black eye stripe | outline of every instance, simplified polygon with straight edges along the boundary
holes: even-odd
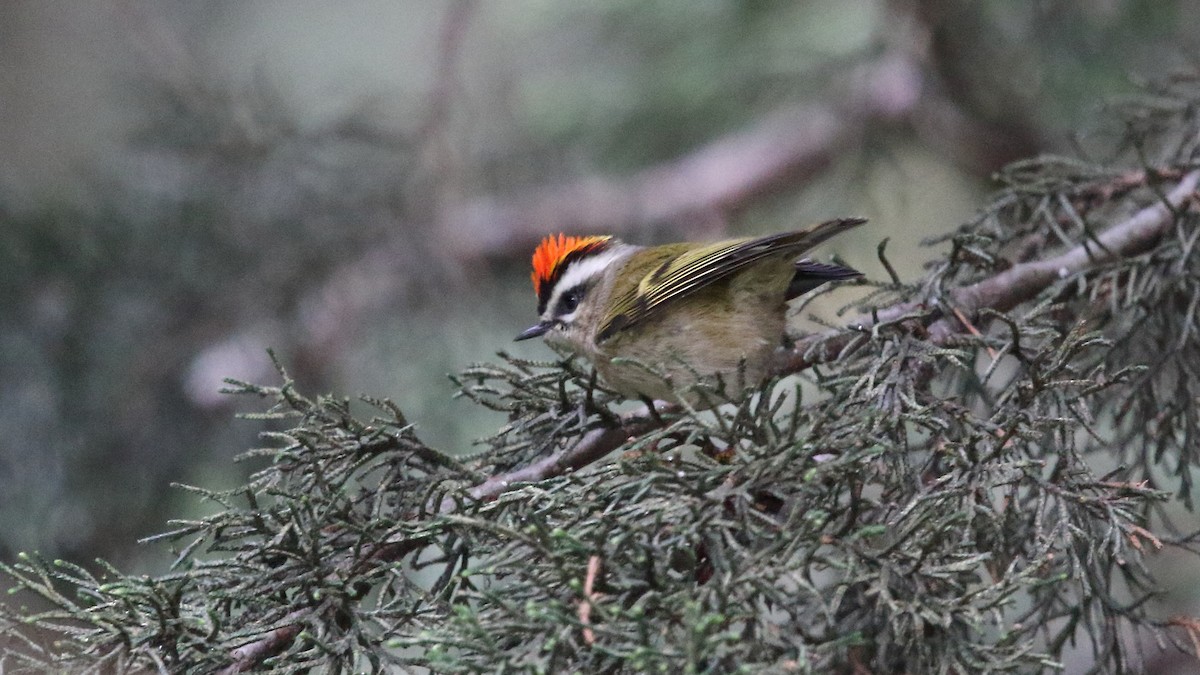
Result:
[[[586,290],[584,285],[579,285],[567,290],[560,295],[555,307],[555,315],[559,316],[573,312],[578,306]]]

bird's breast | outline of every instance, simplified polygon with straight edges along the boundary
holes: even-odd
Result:
[[[675,400],[674,390],[691,385],[699,378],[721,377],[725,382],[738,388],[756,384],[767,375],[776,349],[781,345],[785,328],[784,282],[765,289],[759,284],[752,288],[741,287],[735,280],[714,285],[673,303],[635,325],[620,331],[599,344],[591,343],[592,358],[600,375],[609,386],[626,395]]]

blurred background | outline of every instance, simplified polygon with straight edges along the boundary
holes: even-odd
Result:
[[[203,507],[169,483],[236,486],[248,470],[231,459],[254,444],[262,423],[233,419],[257,403],[218,394],[224,377],[277,383],[265,350],[273,347],[305,392],[393,397],[433,445],[460,452],[503,420],[455,399],[447,375],[503,350],[545,358],[545,346],[510,341],[535,315],[527,259],[538,238],[549,232],[610,232],[639,243],[777,231],[836,216],[869,216],[869,225],[822,248],[877,278],[887,278],[874,250],[883,237],[902,278],[914,279],[932,253],[918,242],[957,226],[983,202],[992,172],[1011,160],[1047,152],[1079,153],[1103,146],[1092,123],[1104,105],[1136,90],[1136,84],[1200,64],[1200,4],[1192,0],[1093,0],[1014,3],[1007,0],[617,0],[583,3],[536,0],[367,0],[333,3],[286,0],[98,0],[87,2],[4,1],[0,9],[0,560],[26,549],[82,561],[102,556],[130,570],[162,571],[162,551],[132,543]]]

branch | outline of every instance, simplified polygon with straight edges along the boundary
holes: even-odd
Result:
[[[956,316],[972,317],[983,309],[1004,311],[1030,299],[1060,279],[1121,257],[1131,256],[1147,250],[1173,224],[1175,213],[1197,199],[1200,169],[1186,174],[1161,202],[1145,208],[1099,235],[1099,243],[1081,244],[1053,258],[1019,264],[983,281],[952,291],[947,304],[958,312],[948,312],[929,326],[927,340],[940,345],[971,326]],[[630,438],[642,435],[660,426],[660,416],[640,412],[623,415],[621,426],[590,431],[574,445],[524,467],[490,477],[467,492],[473,500],[491,500],[519,484],[531,483],[568,473],[601,459]],[[900,320],[923,309],[921,305],[907,302],[895,304],[851,325],[854,329],[817,334],[799,341],[780,366],[779,374],[795,373],[836,358],[873,326]],[[299,632],[299,623],[276,629],[230,654],[234,664],[223,672],[239,672],[282,650]],[[369,557],[375,564],[393,561],[424,545],[423,541],[388,542]],[[457,509],[457,501],[446,497],[439,506],[438,513],[449,513]]]
[[[257,640],[236,649],[230,652],[231,664],[219,671],[219,675],[234,675],[251,670],[266,659],[278,654],[290,644],[300,632],[302,625],[298,622],[312,610],[304,609],[292,612],[284,618],[283,622],[295,621],[297,623],[286,623],[268,632]]]
[[[779,109],[746,129],[725,135],[683,156],[623,178],[592,176],[513,197],[482,196],[445,212],[441,219],[448,249],[463,258],[527,248],[530,242],[550,231],[623,233],[647,224],[705,222],[746,207],[758,197],[803,182],[819,172],[844,149],[860,141],[868,127],[908,116],[921,97],[922,81],[918,67],[908,58],[897,52],[859,70],[840,103],[795,105]]]
[[[1092,242],[1086,241],[1051,259],[1019,264],[991,278],[952,292],[950,304],[973,316],[984,308],[1005,311],[1033,297],[1039,292],[1056,281],[1113,260],[1138,254],[1147,250],[1164,234],[1174,221],[1176,213],[1189,203],[1197,199],[1197,186],[1200,181],[1200,169],[1184,175],[1177,185],[1165,196],[1164,201],[1142,209],[1128,219],[1104,231]],[[930,326],[930,340],[940,343],[956,331],[958,323],[947,317]]]
[[[935,344],[942,344],[968,326],[954,317],[957,313],[972,320],[983,309],[1005,311],[1032,298],[1055,281],[1114,259],[1138,254],[1149,248],[1174,221],[1174,213],[1195,198],[1200,170],[1185,174],[1162,202],[1144,208],[1128,219],[1106,230],[1098,236],[1099,246],[1094,242],[1082,243],[1053,258],[1019,264],[983,281],[951,291],[947,305],[955,310],[928,327],[928,340]],[[794,373],[835,358],[863,333],[880,324],[896,321],[923,308],[916,303],[904,302],[879,310],[874,316],[853,323],[854,332],[838,331],[810,336],[798,342],[781,369],[782,374]]]
[[[589,464],[603,457],[629,439],[655,428],[647,416],[630,414],[623,419],[623,425],[619,427],[596,429],[589,432],[577,443],[525,467],[491,477],[469,490],[470,497],[476,501],[494,499],[515,484],[537,482],[547,477],[561,475]],[[441,512],[447,512],[454,509],[443,502]]]
[[[628,440],[652,430],[658,426],[653,417],[644,412],[635,411],[622,415],[621,426],[595,429],[587,433],[576,443],[527,466],[491,477],[468,491],[470,498],[477,501],[490,500],[509,490],[513,485],[536,482],[549,477],[561,475],[582,467],[602,458]],[[447,497],[441,502],[438,512],[444,514],[456,510],[457,504],[453,498]],[[665,406],[658,411],[666,411]]]
[[[1100,247],[1093,242],[1078,245],[1055,258],[1016,265],[992,277],[952,292],[948,303],[968,318],[985,309],[1004,311],[1032,298],[1059,279],[1120,257],[1135,255],[1148,249],[1174,223],[1174,213],[1197,198],[1196,192],[1200,174],[1198,170],[1186,174],[1166,196],[1164,201],[1145,208],[1099,235]],[[589,432],[575,445],[531,465],[492,477],[470,491],[473,498],[494,498],[514,484],[539,481],[577,469],[604,456],[628,438],[637,436],[656,427],[655,419],[645,414],[631,414],[624,417],[622,427]],[[809,336],[799,341],[782,363],[778,374],[792,374],[835,359],[873,326],[898,320],[921,309],[920,305],[905,301],[878,311],[875,318],[866,317],[851,324],[853,331],[841,330]],[[927,340],[941,345],[967,328],[950,314],[930,324]]]

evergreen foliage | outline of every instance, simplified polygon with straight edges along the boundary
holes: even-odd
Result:
[[[1200,621],[1156,615],[1147,557],[1164,546],[1194,551],[1194,537],[1172,526],[1170,505],[1191,503],[1198,453],[1200,378],[1200,220],[1193,194],[1200,160],[1200,87],[1182,79],[1121,110],[1125,144],[1101,163],[1043,157],[1009,167],[995,200],[949,238],[950,252],[917,285],[880,284],[862,322],[800,342],[798,356],[822,363],[749,392],[709,391],[726,403],[712,411],[669,409],[654,417],[625,412],[579,361],[527,362],[512,358],[470,368],[456,379],[465,397],[508,414],[508,422],[471,457],[429,448],[392,403],[365,398],[378,412],[362,421],[343,397],[304,397],[286,375],[278,388],[239,383],[233,389],[271,403],[262,419],[283,422],[287,431],[265,433],[269,445],[246,456],[268,462],[244,488],[226,493],[186,488],[219,505],[217,513],[157,537],[180,548],[172,571],[157,577],[131,576],[101,564],[97,572],[31,555],[2,568],[22,588],[41,594],[54,608],[41,614],[6,608],[0,620],[29,643],[4,655],[7,668],[197,672],[258,668],[339,672],[401,668],[417,672],[850,672],[1027,672],[1057,669],[1068,644],[1089,648],[1101,672],[1138,671],[1157,644],[1192,651]],[[1021,292],[958,307],[976,285],[1082,244],[1089,263],[1061,274],[1019,277]],[[1158,208],[1165,226],[1119,251],[1109,250],[1100,233]],[[602,436],[621,446],[603,462],[571,459],[571,450]]]

